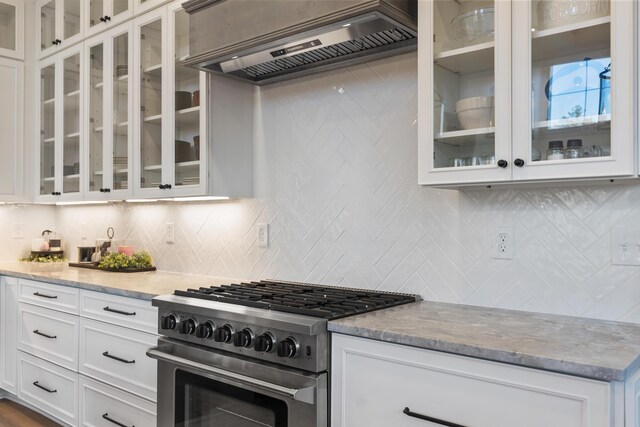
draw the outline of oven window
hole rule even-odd
[[[179,427],[194,427],[198,426],[217,427],[254,427],[258,426],[287,427],[287,404],[280,400],[190,373],[178,370],[175,374],[175,417],[175,425]]]

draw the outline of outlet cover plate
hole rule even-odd
[[[640,229],[612,229],[611,235],[612,264],[617,265],[629,265],[640,266]]]
[[[494,259],[501,259],[510,260],[514,259],[514,250],[515,244],[514,231],[514,227],[510,226],[506,226],[504,227],[496,227],[495,229],[492,248]]]
[[[263,248],[267,248],[269,244],[269,224],[264,223],[260,223],[259,225],[258,223],[258,243],[259,247]]]

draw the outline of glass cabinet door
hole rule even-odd
[[[432,100],[426,109],[429,123],[427,135],[421,136],[432,139],[431,153],[426,154],[429,173],[450,181],[453,174],[457,175],[456,181],[467,182],[509,179],[509,174],[506,168],[509,153],[510,135],[510,2],[498,1],[474,1],[436,0],[432,2],[421,2],[421,7],[429,8],[426,18],[433,37],[428,54],[427,90],[431,92]]]
[[[104,22],[107,14],[105,4],[106,0],[90,0],[88,10],[89,29],[90,29]]]
[[[63,36],[64,40],[68,40],[80,34],[81,30],[81,2],[85,0],[64,0],[63,19]]]
[[[179,6],[171,8],[173,28],[172,34],[174,39],[172,44],[174,64],[174,138],[174,174],[175,192],[190,186],[199,186],[201,182],[201,154],[204,150],[200,143],[201,129],[202,128],[200,91],[201,87],[201,73],[194,69],[181,65],[180,61],[189,56],[189,20],[187,12]],[[203,135],[203,143],[207,137]],[[203,98],[207,97],[203,93]]]
[[[113,26],[129,18],[132,14],[132,0],[89,0],[86,15],[87,26],[85,35],[93,35],[105,30],[106,26]]]
[[[40,184],[39,195],[53,195],[56,190],[55,184],[56,164],[55,166],[56,152],[56,123],[55,92],[56,72],[55,62],[40,69],[40,172]]]
[[[62,59],[63,69],[63,89],[62,98],[63,150],[62,156],[63,174],[63,194],[80,193],[80,164],[81,152],[80,139],[81,131],[80,127],[81,121],[81,109],[80,94],[81,74],[80,70],[81,58],[81,53],[78,51],[72,55]]]
[[[20,0],[0,0],[0,55],[16,58],[24,59],[24,3]]]
[[[57,34],[56,21],[56,6],[57,8],[56,0],[50,0],[43,3],[40,8],[40,50],[43,51],[56,45]]]
[[[89,129],[89,174],[88,191],[93,193],[104,189],[104,154],[105,150],[104,145],[105,140],[104,135],[105,107],[105,81],[104,77],[105,61],[105,43],[99,43],[90,47],[88,52],[89,56],[89,60],[88,105],[89,121],[88,125]]]
[[[163,172],[163,129],[164,121],[163,82],[165,78],[163,45],[164,10],[159,10],[158,13],[152,12],[149,21],[140,25],[137,32],[139,47],[138,53],[139,69],[139,80],[138,84],[140,107],[140,116],[138,133],[139,167],[139,180],[137,187],[143,189],[164,189]]]
[[[131,68],[130,59],[130,34],[127,30],[112,38],[112,67],[111,71],[112,87],[112,109],[113,113],[111,159],[113,173],[112,178],[112,190],[129,190],[130,171],[129,166],[130,162],[129,155],[131,147],[130,136],[131,120],[130,101],[131,97],[130,88],[130,72]]]
[[[515,98],[530,99],[531,103],[523,103],[529,110],[519,106],[514,115],[516,119],[523,117],[529,126],[514,127],[517,136],[513,141],[524,141],[521,147],[513,147],[516,159],[515,178],[571,177],[607,175],[620,173],[625,174],[625,167],[616,171],[617,166],[632,157],[632,115],[633,66],[632,62],[633,50],[625,46],[633,46],[633,2],[593,1],[580,3],[580,7],[572,7],[570,2],[557,2],[540,0],[514,6],[518,16],[526,17],[518,28],[531,29],[514,34],[514,43],[522,43],[531,47],[529,56],[520,60],[527,72],[522,74],[530,78],[514,82]],[[518,133],[524,127],[526,133]]]

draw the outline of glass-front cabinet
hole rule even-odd
[[[81,176],[83,169],[81,135],[83,134],[82,117],[82,100],[81,91],[83,80],[81,66],[83,58],[81,46],[76,46],[42,62],[40,66],[40,112],[39,116],[40,134],[39,161],[39,195],[41,200],[72,200],[81,198],[82,194]]]
[[[24,59],[24,39],[25,5],[23,0],[0,0],[0,56],[9,57],[19,59]]]
[[[134,14],[138,15],[166,3],[171,0],[133,0],[134,4]]]
[[[59,51],[81,40],[83,36],[82,29],[82,23],[85,10],[85,3],[88,4],[86,0],[37,0],[37,9],[39,12],[37,23],[38,27],[37,32],[39,57],[42,58]]]
[[[87,67],[85,85],[85,114],[87,154],[88,175],[86,175],[86,199],[120,199],[128,197],[133,193],[130,184],[132,166],[133,140],[132,130],[133,122],[132,79],[130,77],[133,55],[132,23],[125,23],[85,42],[85,54],[87,58]]]
[[[622,177],[636,174],[633,125],[634,103],[631,96],[634,86],[634,2],[599,0],[579,2],[561,2],[552,0],[515,1],[451,0],[420,1],[420,33],[433,34],[433,39],[419,47],[419,145],[420,185],[449,185],[495,183],[512,181]]]
[[[136,196],[166,197],[177,195],[201,195],[204,191],[204,169],[201,153],[205,153],[204,144],[200,145],[200,136],[206,141],[204,97],[200,98],[200,87],[204,88],[205,77],[202,73],[180,65],[180,59],[188,55],[188,17],[178,3],[148,13],[135,20],[134,28],[136,45],[136,115],[135,144],[138,163],[134,169],[134,192]]]
[[[109,28],[129,19],[133,13],[133,0],[89,0],[87,7],[85,32],[85,36],[90,36],[104,31]]]

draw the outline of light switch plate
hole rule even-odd
[[[167,223],[165,232],[166,236],[166,242],[169,243],[174,243],[175,241],[175,230],[174,223]]]
[[[259,247],[263,248],[267,248],[269,244],[269,225],[265,223],[261,223],[259,224],[258,225],[258,243]]]
[[[21,223],[13,223],[12,232],[12,238],[15,239],[22,239],[23,237],[23,224]]]
[[[640,229],[612,229],[611,234],[612,264],[617,265],[631,265],[640,266]]]

